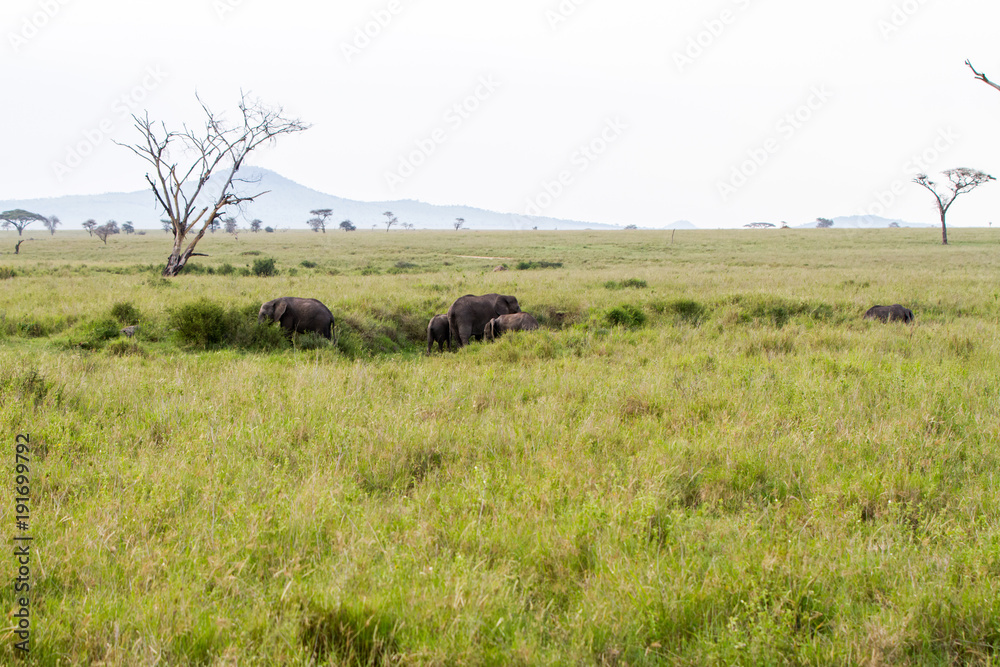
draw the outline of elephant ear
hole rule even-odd
[[[287,302],[283,301],[279,301],[276,305],[274,309],[273,318],[275,321],[280,322],[287,308]]]

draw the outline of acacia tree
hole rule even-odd
[[[459,217],[454,220],[453,225],[456,231],[460,230],[462,226],[463,226],[465,222],[464,218]]]
[[[345,231],[355,231],[356,227],[351,220],[347,219],[342,221],[338,226]]]
[[[332,214],[332,209],[321,209],[311,210],[310,212],[314,217],[307,222],[310,228],[315,232],[321,231],[325,233],[326,224],[328,219]]]
[[[44,224],[48,222],[47,217],[21,209],[15,209],[4,212],[0,215],[0,221],[2,221],[5,227],[12,224],[17,230],[20,237],[24,228],[33,222],[39,221]]]
[[[966,193],[987,182],[996,179],[990,175],[975,169],[967,168],[956,168],[942,172],[948,177],[950,185],[946,186],[947,191],[938,192],[936,183],[930,180],[926,174],[920,174],[912,181],[927,189],[934,195],[941,222],[942,236],[942,244],[947,245],[946,213],[959,195]]]
[[[168,217],[173,235],[173,247],[163,271],[163,276],[175,276],[181,272],[207,230],[221,215],[223,209],[256,199],[265,192],[249,195],[236,192],[235,185],[244,181],[236,177],[247,156],[260,145],[276,140],[278,136],[306,130],[308,126],[299,120],[286,117],[280,107],[269,107],[243,93],[238,106],[240,120],[232,125],[197,98],[206,117],[204,129],[197,131],[184,126],[179,130],[168,130],[165,123],[158,124],[149,119],[148,111],[143,117],[133,115],[135,126],[142,136],[142,143],[125,146],[152,166],[153,174],[147,173],[146,178],[158,203]],[[209,187],[209,178],[216,174],[215,187]],[[180,159],[191,159],[186,167],[180,163]]]
[[[816,223],[816,228],[832,228],[834,225],[834,220],[825,218],[818,217]]]
[[[50,233],[50,235],[54,235],[57,227],[61,225],[61,222],[57,216],[54,215],[49,217],[44,220],[43,225]]]
[[[94,233],[106,246],[108,237],[116,233],[117,233],[114,229],[111,224],[114,221],[109,221],[109,223],[99,226],[94,229]]]
[[[88,234],[92,236],[94,231],[97,226],[96,220],[92,219],[89,219],[80,225],[85,228],[88,232]]]
[[[121,225],[121,230],[126,234],[133,234],[135,231],[133,223],[131,221],[127,221]]]
[[[262,221],[259,219],[253,219],[250,223],[249,227],[250,231],[256,233],[261,231],[262,225]]]
[[[387,218],[386,222],[387,232],[389,232],[390,228],[394,225],[398,223],[398,220],[391,211],[387,211],[382,214]]]

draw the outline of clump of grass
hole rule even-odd
[[[9,279],[14,277],[17,275],[14,269],[7,267],[0,267],[0,280],[5,279]]]
[[[827,304],[814,304],[804,301],[790,300],[772,296],[762,295],[737,295],[730,300],[737,306],[736,321],[743,323],[769,324],[781,328],[796,316],[804,315],[814,320],[827,320],[832,319],[835,310]]]
[[[631,278],[618,281],[610,280],[604,283],[604,287],[609,290],[634,289],[644,289],[648,287],[647,281],[640,279]]]
[[[36,406],[43,402],[53,386],[53,382],[45,378],[37,368],[30,367],[18,373],[6,374],[0,374],[0,406],[4,403],[7,394],[12,394],[20,401],[32,403]]]
[[[118,322],[121,327],[138,324],[141,318],[140,311],[130,302],[117,302],[112,308],[110,312],[111,317]]]
[[[277,274],[276,263],[273,258],[262,258],[254,260],[251,270],[254,275],[260,277],[270,277]]]
[[[249,251],[245,251],[240,253],[241,256],[259,256],[262,254],[261,251],[255,250],[251,250]]]
[[[300,623],[299,638],[301,643],[311,654],[311,664],[327,664],[332,654],[336,656],[336,664],[353,665],[373,665],[388,664],[392,656],[398,652],[396,636],[399,625],[395,619],[385,613],[375,612],[365,607],[342,604],[339,608],[330,610],[313,608],[303,614]]]
[[[622,326],[628,328],[638,328],[644,325],[647,320],[646,314],[637,306],[630,304],[624,304],[607,310],[605,317],[605,321],[612,326]]]
[[[145,356],[145,352],[135,340],[119,339],[108,343],[104,349],[105,353],[111,356]]]
[[[539,261],[521,261],[517,263],[516,268],[519,270],[543,269],[550,268],[561,268],[564,264],[561,262]]]
[[[316,268],[319,264],[315,262],[310,260],[302,260],[299,265],[304,268]]]

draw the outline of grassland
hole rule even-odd
[[[100,241],[77,232],[36,237],[13,256],[14,234],[1,235],[0,306],[0,430],[12,455],[15,434],[29,432],[33,445],[32,662],[45,665],[580,664],[756,665],[761,664],[997,664],[1000,635],[1000,237],[987,230],[954,229],[951,247],[938,246],[934,230],[677,232],[484,233],[424,232],[289,233],[207,237],[194,272],[166,281],[158,276],[169,245],[161,232]],[[544,329],[442,355],[424,355],[423,326],[461,294],[513,293]],[[261,338],[251,314],[262,301],[282,295],[317,296],[337,317],[338,343]],[[243,343],[189,344],[174,331],[180,309],[204,298],[227,313],[227,327],[248,326]],[[861,321],[868,306],[898,302],[913,308],[915,326]],[[3,609],[14,610],[14,559],[0,557]],[[111,338],[122,312],[138,318],[139,334],[130,341]],[[254,260],[275,258],[278,276],[254,276]],[[0,632],[0,663],[14,660],[13,639]],[[0,518],[13,534],[10,492]]]

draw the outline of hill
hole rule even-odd
[[[311,189],[269,170],[255,167],[241,169],[237,192],[248,195],[263,191],[268,192],[255,201],[244,204],[241,211],[226,211],[238,218],[243,226],[256,217],[266,225],[277,228],[306,229],[310,210],[329,208],[333,210],[332,226],[336,227],[341,220],[349,219],[360,229],[384,226],[384,211],[392,211],[401,223],[409,223],[424,229],[451,229],[456,218],[463,217],[467,228],[475,230],[513,230],[537,228],[543,230],[621,229],[616,225],[496,212],[468,206],[441,206],[413,200],[369,202],[346,199]],[[107,220],[132,221],[136,228],[159,228],[162,215],[149,189],[134,192],[91,195],[78,195],[50,198],[0,201],[0,211],[21,208],[48,216],[57,215],[67,229],[79,228],[79,224],[91,218],[101,223]],[[214,176],[206,187],[209,193],[220,178]]]

